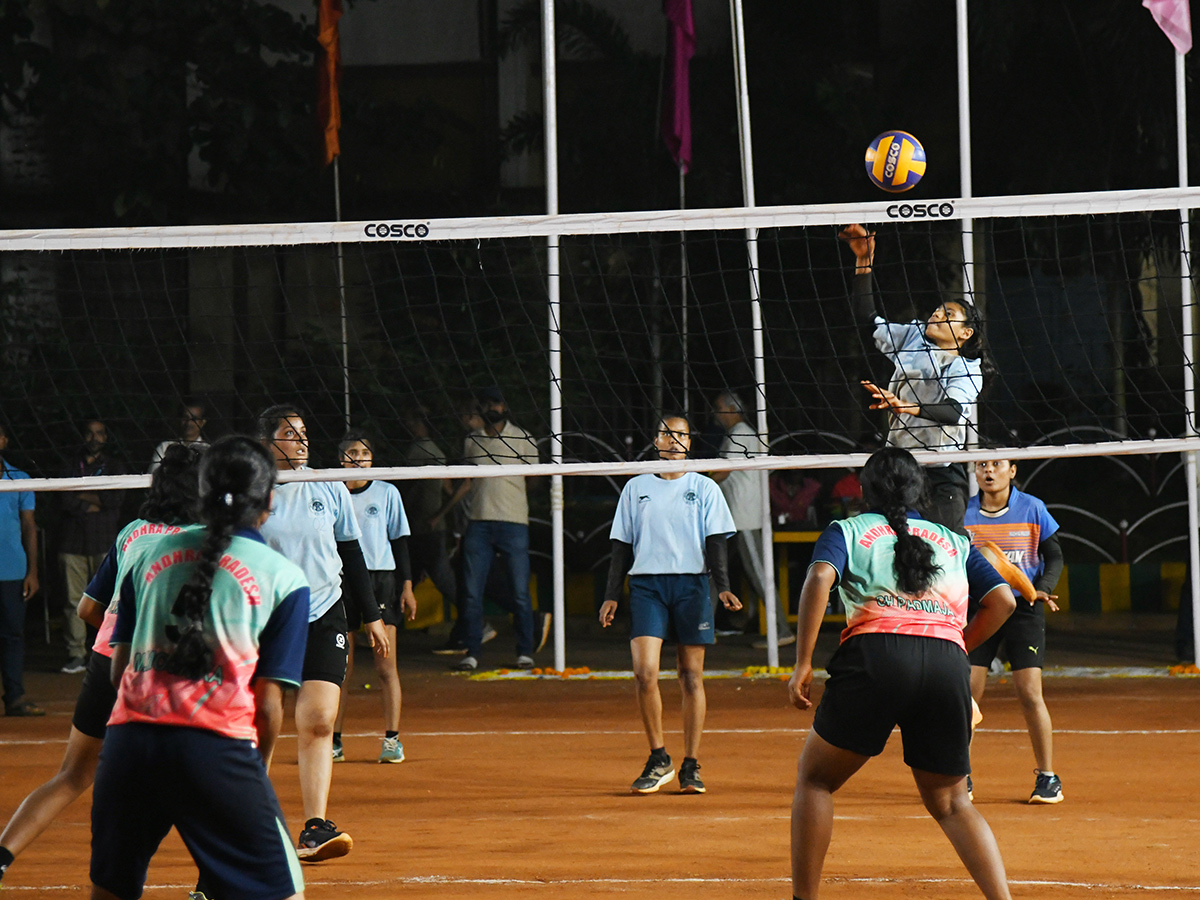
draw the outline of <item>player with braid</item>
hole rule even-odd
[[[362,533],[361,543],[366,564],[370,573],[375,600],[380,610],[390,645],[396,646],[397,628],[403,619],[414,620],[417,608],[412,586],[411,566],[408,549],[409,524],[399,490],[392,484],[380,480],[346,481]],[[378,763],[401,763],[404,759],[404,749],[399,737],[402,691],[395,658],[375,655],[374,659],[381,686],[385,731]],[[372,468],[374,460],[373,441],[361,431],[348,431],[339,444],[340,462],[344,468]],[[353,669],[353,633],[358,630],[361,620],[354,607],[347,607],[349,649],[346,678],[341,687],[341,701],[333,737],[333,761],[337,762],[345,759],[341,736],[345,714],[349,679]]]
[[[132,548],[121,576],[117,619],[112,636],[112,676],[119,689],[96,776],[93,802],[91,875],[93,900],[134,900],[141,896],[150,860],[171,827],[175,827],[200,870],[201,879],[222,897],[270,900],[304,896],[299,863],[267,772],[282,720],[284,688],[299,686],[305,649],[310,590],[300,569],[265,544],[258,530],[269,514],[275,465],[260,444],[249,438],[231,435],[216,442],[202,461],[200,471],[201,519],[204,525],[148,540]]]
[[[122,530],[78,602],[79,616],[98,630],[76,705],[62,763],[58,774],[26,796],[0,835],[0,876],[20,853],[49,826],[59,813],[92,785],[105,734],[116,697],[110,674],[111,649],[109,644],[119,605],[113,600],[119,572],[130,548],[164,534],[176,534],[196,519],[199,451],[175,444],[164,452],[152,477],[150,489],[137,517]]]
[[[343,601],[344,593],[359,607],[369,641],[378,655],[388,657],[390,646],[359,541],[361,534],[347,487],[341,482],[294,482],[282,484],[276,489],[271,515],[261,529],[268,544],[301,567],[310,585],[309,628],[303,675],[295,710],[298,750],[298,765],[305,824],[299,839],[299,857],[308,863],[344,856],[353,847],[353,840],[326,818],[333,769],[333,735],[347,663],[347,618]],[[302,413],[294,406],[277,404],[259,413],[258,436],[281,472],[307,468],[308,436]]]
[[[910,767],[924,805],[943,830],[984,896],[992,900],[1010,900],[1003,861],[991,830],[967,797],[971,716],[970,671],[967,654],[1001,627],[1016,605],[1010,588],[964,535],[918,516],[912,509],[927,484],[923,469],[907,450],[886,447],[871,455],[861,474],[863,493],[869,512],[829,525],[816,543],[800,599],[796,667],[789,682],[790,699],[800,710],[811,708],[812,656],[830,592],[836,587],[848,614],[840,645],[827,667],[829,678],[799,760],[792,814],[791,846],[793,898],[816,900],[834,821],[833,794],[872,757],[881,754],[895,726],[901,729],[905,763]],[[969,598],[980,606],[970,623],[965,620]]]

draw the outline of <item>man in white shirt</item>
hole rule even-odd
[[[712,478],[719,484],[731,511],[737,531],[735,539],[738,555],[753,591],[766,602],[764,561],[762,552],[763,496],[760,471],[755,470],[713,472]],[[743,403],[735,392],[727,390],[718,395],[714,403],[715,416],[727,432],[718,453],[721,459],[742,459],[768,455],[768,448],[765,441],[746,420]],[[778,644],[782,646],[794,643],[795,637],[788,624],[786,605],[776,591]],[[756,648],[765,648],[768,642],[764,639],[754,643]]]
[[[543,648],[550,631],[550,613],[540,612],[535,618],[529,587],[530,577],[528,507],[525,475],[466,479],[436,518],[441,519],[469,493],[469,522],[461,544],[463,570],[462,609],[466,624],[467,655],[454,666],[461,671],[476,670],[484,634],[483,595],[492,564],[497,553],[506,558],[511,584],[511,607],[516,635],[516,667],[529,670],[535,664],[532,655]],[[480,390],[475,394],[484,425],[467,436],[464,443],[463,461],[476,465],[527,465],[539,462],[537,444],[527,431],[510,421],[510,411],[498,387]]]

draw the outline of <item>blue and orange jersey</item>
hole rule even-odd
[[[177,597],[194,570],[207,530],[191,527],[178,534],[139,541],[130,548],[120,588],[120,601],[111,644],[130,644],[130,661],[121,678],[110,725],[134,722],[203,728],[238,740],[256,740],[254,680],[264,678],[299,687],[307,636],[310,589],[301,569],[270,548],[256,531],[239,530],[223,553],[213,577],[211,598],[202,625],[215,653],[211,670],[196,680],[164,672],[163,665],[174,644],[166,632],[170,626],[181,628],[187,623],[171,611]]]
[[[980,494],[968,500],[964,523],[974,545],[989,541],[997,545],[1014,565],[1023,570],[1032,582],[1043,573],[1044,561],[1039,554],[1039,545],[1058,531],[1059,526],[1041,500],[1011,486],[1007,510],[994,514],[981,510]]]

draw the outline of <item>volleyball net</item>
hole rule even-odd
[[[256,413],[275,402],[297,403],[308,425],[313,469],[283,478],[342,478],[335,447],[349,425],[374,438],[377,468],[353,478],[502,477],[504,467],[455,467],[482,398],[502,395],[515,422],[540,441],[543,462],[524,473],[573,475],[565,488],[568,529],[599,533],[623,475],[656,470],[652,437],[663,411],[683,411],[693,419],[693,469],[800,469],[822,484],[860,462],[884,439],[885,414],[869,410],[862,380],[886,384],[894,367],[851,311],[854,258],[837,229],[858,222],[876,232],[875,278],[884,314],[893,322],[923,321],[945,299],[965,298],[983,311],[994,368],[981,398],[973,443],[990,449],[938,455],[943,460],[1005,455],[1043,461],[1096,456],[1119,462],[1048,471],[1034,487],[1078,508],[1098,479],[1109,487],[1101,517],[1132,522],[1183,494],[1175,453],[1199,447],[1191,400],[1193,298],[1187,262],[1187,211],[1200,203],[1200,190],[1167,190],[922,201],[893,198],[862,204],[437,220],[0,232],[1,380],[8,459],[37,476],[40,490],[144,487],[146,476],[59,479],[78,460],[83,422],[101,419],[129,473],[145,472],[156,444],[178,436],[183,405],[202,404],[208,436],[254,429]],[[715,461],[722,433],[710,417],[714,399],[727,390],[737,395],[752,426],[765,403],[771,458]],[[404,467],[405,452],[419,428],[439,447],[447,466]],[[548,288],[548,247],[558,247],[560,305],[552,308]],[[756,375],[755,321],[762,320],[762,382]],[[561,391],[561,428],[550,405],[552,383]],[[757,243],[758,269],[751,272],[748,238]]]

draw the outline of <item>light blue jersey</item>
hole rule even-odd
[[[719,487],[711,478],[691,471],[676,479],[664,479],[652,474],[637,475],[626,484],[621,494],[614,517],[610,538],[631,544],[635,560],[629,574],[702,574],[707,571],[704,551],[706,538],[711,535],[731,536],[736,530],[731,512]]]
[[[337,549],[337,541],[361,540],[362,536],[347,487],[342,482],[292,482],[276,485],[271,514],[261,530],[262,536],[270,546],[300,567],[311,587],[309,621],[316,621],[342,597],[341,573],[342,565]]]
[[[360,543],[367,569],[371,571],[395,571],[396,565],[390,541],[410,535],[410,529],[400,493],[394,485],[380,481],[370,481],[365,488],[350,493],[356,517],[362,532]]]

